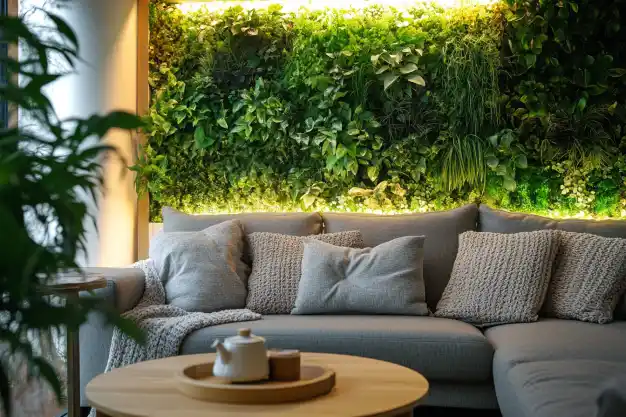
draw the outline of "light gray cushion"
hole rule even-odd
[[[542,361],[519,364],[510,368],[494,368],[494,380],[496,392],[502,415],[508,417],[596,417],[596,400],[599,395],[604,384],[612,378],[626,373],[626,363],[620,363],[601,361],[575,360],[560,360],[556,361]]]
[[[560,231],[559,236],[559,248],[556,260],[556,269],[551,279],[548,294],[544,308],[547,314],[555,317],[601,323],[606,323],[612,320],[614,311],[622,294],[626,289],[626,239],[612,238],[606,238],[591,234]]]
[[[490,328],[485,331],[485,335],[496,350],[493,365],[502,364],[509,367],[516,364],[526,362],[576,359],[613,361],[626,363],[626,322],[613,322],[604,325],[579,321],[556,319],[541,319],[534,323],[510,324]]]
[[[384,242],[403,236],[426,236],[426,243],[424,249],[424,275],[427,303],[433,311],[449,279],[458,247],[458,235],[466,231],[476,229],[478,209],[477,205],[471,204],[452,210],[439,212],[399,215],[387,216],[368,214],[324,213],[325,232],[330,233],[347,230],[360,230],[363,235],[365,247],[374,247]]]
[[[304,254],[302,264],[302,273],[297,296],[292,314],[326,314],[349,313],[415,315],[428,315],[428,310],[425,300],[425,293],[422,272],[424,237],[407,236],[395,239],[372,248],[356,249],[336,246],[312,239],[307,239],[304,244]]]
[[[266,338],[267,345],[271,348],[296,349],[311,352],[321,352],[354,355],[389,361],[417,370],[430,380],[449,381],[486,382],[490,380],[493,349],[481,332],[473,326],[459,321],[429,317],[415,316],[324,315],[320,316],[268,315],[258,321],[220,325],[199,330],[189,335],[183,343],[181,353],[186,354],[211,352],[210,344],[214,339],[234,335],[239,327],[251,327],[254,333]]]
[[[248,237],[252,260],[252,270],[248,282],[248,294],[245,307],[262,314],[289,314],[294,306],[298,290],[301,273],[304,237],[291,236],[273,233],[259,233],[251,233]],[[312,236],[310,238],[315,239],[339,246],[354,247],[363,247],[362,234],[358,231],[347,231],[338,233]]]
[[[537,231],[512,234],[505,234],[482,232],[465,232],[459,238],[459,252],[455,261],[451,278],[437,307],[435,316],[460,319],[481,326],[518,322],[531,322],[537,320],[539,311],[544,301],[558,245],[558,235],[550,231]]]
[[[493,209],[485,205],[481,205],[479,209],[478,226],[478,231],[502,233],[514,233],[550,229],[556,229],[570,232],[587,233],[605,237],[622,238],[626,238],[626,221],[622,220],[593,220],[573,219],[557,220],[539,216],[520,213],[511,213],[500,210]],[[622,298],[616,310],[615,315],[616,319],[626,320],[626,294]]]
[[[244,232],[248,234],[256,232],[269,232],[300,236],[304,236],[321,233],[323,227],[322,218],[319,213],[248,213],[221,215],[191,215],[183,213],[169,207],[164,207],[162,211],[163,221],[163,231],[168,232],[199,231],[216,224],[229,220],[239,220],[243,226]]]
[[[244,308],[246,296],[245,280],[247,275],[247,266],[241,261],[243,246],[243,230],[239,221],[227,221],[196,232],[182,232],[160,233],[151,240],[149,257],[154,260],[156,268],[164,284],[168,303],[189,311],[206,312],[213,312],[218,310]]]

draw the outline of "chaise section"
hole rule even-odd
[[[212,340],[233,335],[238,327],[253,327],[255,333],[266,338],[269,348],[297,349],[312,352],[329,352],[368,357],[392,362],[415,369],[432,381],[490,383],[493,348],[481,332],[474,327],[459,321],[429,317],[399,316],[310,316],[269,315],[258,321],[226,324],[198,330],[190,335],[184,342],[181,353],[186,354],[210,352]]]
[[[608,362],[597,360],[557,360],[522,363],[507,369],[494,370],[494,380],[497,396],[503,417],[595,417],[597,410],[597,400],[607,382],[613,378],[626,374],[626,363]]]
[[[492,327],[484,333],[495,349],[493,365],[493,378],[499,405],[504,417],[586,417],[595,416],[596,400],[604,383],[612,377],[626,373],[626,322],[615,322],[607,324],[600,324],[554,319],[544,319],[535,323],[514,324]]]
[[[105,325],[104,318],[99,314],[92,313],[89,317],[87,322],[81,326],[79,335],[80,343],[80,368],[81,404],[86,405],[86,399],[84,395],[84,388],[89,381],[104,371],[107,363],[113,330],[110,326]],[[107,287],[93,291],[93,294],[85,292],[80,296],[96,296],[113,306],[121,313],[133,309],[143,294],[145,282],[143,271],[135,268],[85,268],[86,272],[103,274],[107,281]]]

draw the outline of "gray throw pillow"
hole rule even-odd
[[[245,307],[246,291],[245,280],[248,268],[241,259],[243,248],[243,230],[240,221],[227,221],[196,232],[181,232],[161,233],[154,237],[150,244],[150,257],[154,262],[164,284],[168,304],[174,305],[191,312],[212,312],[225,309],[236,309]]]
[[[292,314],[333,314],[348,313],[414,315],[428,315],[428,309],[426,304],[424,282],[422,273],[424,236],[405,236],[383,243],[373,248],[357,249],[336,246],[311,239],[305,242],[302,266],[302,275],[295,304]]]
[[[252,269],[248,281],[248,292],[246,307],[262,314],[289,314],[294,306],[301,274],[301,268],[305,237],[291,236],[273,233],[259,232],[252,233],[247,237],[252,259]],[[340,246],[355,247],[363,247],[363,240],[360,231],[348,231],[336,233],[318,235],[307,237]]]
[[[459,236],[459,249],[454,265],[451,278],[437,306],[435,316],[462,320],[479,326],[536,321],[546,294],[558,245],[558,235],[556,231],[545,230],[510,234],[504,234],[484,232],[465,232]]]
[[[560,244],[556,260],[556,270],[551,280],[546,300],[545,309],[546,314],[560,318],[578,320],[599,323],[606,323],[613,320],[613,312],[626,288],[626,239],[616,238],[607,238],[590,234],[559,231]]]

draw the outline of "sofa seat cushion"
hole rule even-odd
[[[614,361],[626,363],[626,322],[615,322],[607,324],[599,324],[557,319],[542,319],[535,323],[524,323],[503,325],[489,329],[484,333],[495,349],[494,367],[500,364],[510,367],[516,364],[537,361],[568,360],[572,359]]]
[[[226,324],[205,328],[194,332],[187,337],[181,349],[181,354],[190,354],[212,352],[211,344],[214,339],[232,336],[240,327],[251,327],[255,334],[265,337],[268,348],[298,349],[303,351],[354,355],[389,361],[417,370],[430,380],[457,382],[479,382],[490,381],[493,349],[483,334],[471,325],[455,320],[430,317],[400,316],[377,316],[351,315],[335,316],[331,315],[315,316],[268,315],[258,321]]]
[[[620,363],[595,360],[564,360],[562,361],[541,361],[518,364],[512,367],[494,368],[494,380],[498,402],[503,416],[510,417],[592,417],[597,415],[597,400],[603,388],[607,382],[616,376],[626,374],[626,363]]]

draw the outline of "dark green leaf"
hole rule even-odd
[[[616,77],[616,78],[624,76],[626,73],[626,69],[622,68],[612,68],[608,70],[609,75],[612,77]]]
[[[9,379],[6,372],[5,365],[3,362],[0,362],[0,396],[2,400],[3,410],[5,416],[12,416],[12,408],[11,387]]]
[[[503,187],[508,191],[513,192],[517,189],[517,184],[515,180],[510,176],[507,175],[503,177]]]
[[[518,155],[515,159],[516,166],[520,168],[524,169],[528,167],[527,157],[524,155]]]
[[[77,37],[75,33],[67,23],[60,17],[52,13],[46,12],[48,17],[54,22],[59,32],[67,38],[73,45],[77,52],[78,52],[79,45]]]

